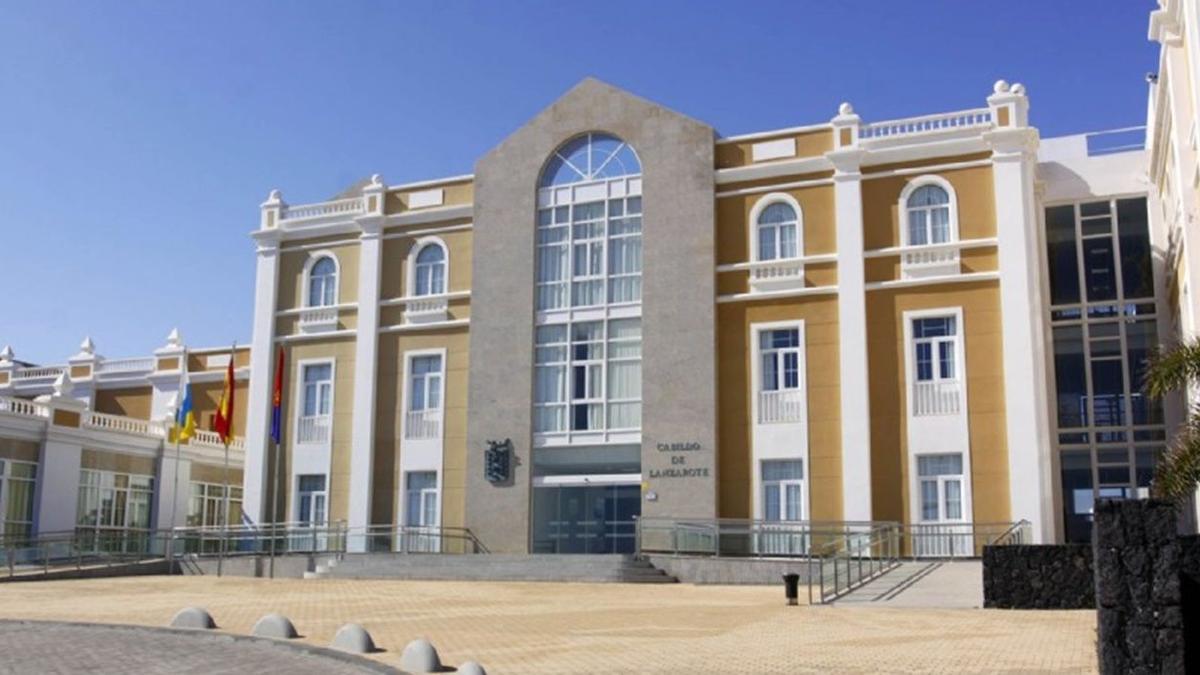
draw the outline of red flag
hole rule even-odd
[[[282,424],[282,396],[284,361],[284,348],[280,346],[278,352],[278,358],[275,373],[272,401],[272,416],[271,437],[274,442],[278,444],[281,440]]]
[[[213,424],[213,430],[220,436],[223,443],[229,444],[233,437],[233,417],[235,393],[235,385],[234,362],[236,354],[236,344],[231,351],[226,373],[221,397]]]

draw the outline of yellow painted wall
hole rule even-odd
[[[396,524],[399,518],[399,493],[403,486],[400,474],[400,460],[403,417],[404,355],[408,351],[431,349],[446,349],[442,494],[442,524],[449,527],[463,527],[465,520],[465,508],[468,366],[469,332],[463,327],[416,333],[388,333],[380,336],[377,376],[376,432],[371,517],[373,523]]]
[[[81,468],[152,476],[156,475],[156,462],[154,458],[94,450],[84,448],[81,455]]]
[[[97,389],[94,394],[93,407],[97,412],[145,420],[149,420],[151,414],[153,389],[149,386],[141,386],[115,389]]]
[[[807,395],[808,399],[810,512],[813,519],[840,520],[842,515],[839,361],[836,297],[795,298],[718,304],[718,402],[720,418],[719,433],[719,512],[722,517],[747,518],[752,517],[752,455],[751,360],[755,351],[750,341],[751,323],[804,320]]]
[[[950,182],[956,192],[959,221],[959,239],[993,238],[996,233],[995,207],[992,171],[990,165],[946,171],[930,171]],[[881,177],[862,180],[864,232],[864,247],[869,250],[901,245],[899,207],[899,199],[904,187],[919,175]],[[975,156],[940,158],[936,164],[964,161],[979,158]],[[918,165],[923,163],[913,163],[905,166]]]
[[[383,258],[381,284],[381,299],[386,299],[402,297],[412,294],[412,289],[407,289],[408,259],[412,248],[418,239],[427,236],[439,238],[444,242],[449,251],[449,274],[447,290],[452,292],[456,291],[469,290],[471,286],[472,250],[472,233],[469,229],[426,235],[407,236],[386,239],[383,244]],[[465,220],[438,222],[438,226],[466,224]],[[389,235],[406,231],[399,229],[388,229]],[[420,226],[417,230],[427,229],[431,226]]]
[[[1008,470],[1004,406],[1004,390],[999,286],[994,280],[867,292],[868,352],[870,392],[873,517],[879,520],[909,521],[909,485],[906,408],[907,398],[903,313],[912,310],[962,307],[966,372],[972,496],[975,523],[1010,521]]]
[[[308,259],[317,255],[319,251],[283,249],[280,253],[279,280],[277,306],[279,310],[299,308],[305,305],[304,289],[305,283],[303,272]],[[338,264],[338,285],[337,304],[357,302],[359,270],[359,244],[355,243],[330,246],[328,250],[336,256]],[[356,238],[351,234],[335,238],[334,241],[344,241]],[[321,241],[322,240],[304,240],[305,245]]]
[[[409,197],[414,192],[421,192],[438,189],[443,189],[443,206],[449,206],[471,204],[473,200],[473,181],[469,179],[457,181],[427,185],[417,188],[401,190],[392,190],[388,192],[384,210],[389,214],[401,213],[408,210]]]
[[[754,144],[790,138],[796,139],[796,156],[791,158],[782,158],[760,163],[765,164],[771,161],[783,161],[790,159],[819,156],[833,149],[833,135],[831,129],[825,128],[801,133],[783,134],[750,140],[718,143],[715,147],[716,168],[721,169],[755,164],[752,160],[752,148]]]

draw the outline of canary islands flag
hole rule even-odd
[[[190,383],[186,383],[183,389],[183,400],[176,413],[175,424],[172,430],[173,442],[181,442],[189,440],[193,435],[196,427],[196,423],[193,410]]]

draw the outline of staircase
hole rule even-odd
[[[338,559],[332,557],[318,560],[312,571],[304,573],[304,578],[445,580],[649,583],[677,583],[675,579],[647,562],[628,555],[483,554],[479,555],[370,553],[366,554],[347,554]]]

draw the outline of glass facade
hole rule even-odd
[[[640,513],[641,489],[639,484],[625,485],[572,485],[535,487],[533,491],[533,553],[633,553],[635,548],[635,519]]]
[[[22,539],[32,536],[35,490],[38,464],[34,463],[8,460],[0,460],[0,539]]]
[[[192,482],[187,521],[188,527],[221,527],[227,522],[232,526],[240,525],[241,520],[240,516],[242,505],[242,487],[238,485],[230,485],[228,517],[223,519],[225,496],[223,484],[202,482]]]
[[[153,476],[84,469],[80,473],[80,486],[77,503],[77,533],[81,538],[81,547],[102,550],[144,550],[148,540],[147,533],[151,526],[151,514],[154,491],[154,480]]]
[[[1146,198],[1130,198],[1051,206],[1045,212],[1054,380],[1053,418],[1056,423],[1064,533],[1067,541],[1089,541],[1093,506],[1097,498],[1146,497],[1155,459],[1165,445],[1166,435],[1161,402],[1142,393],[1146,359],[1159,342],[1155,304]]]

